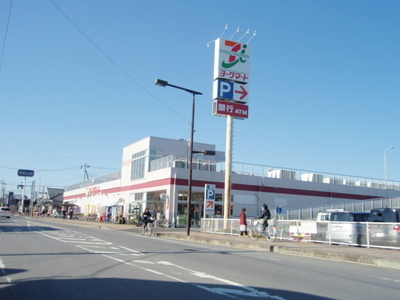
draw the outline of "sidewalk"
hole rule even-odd
[[[153,230],[152,235],[160,238],[167,238],[185,240],[202,243],[258,251],[264,251],[273,252],[281,254],[302,256],[310,258],[331,260],[351,263],[355,263],[400,270],[400,250],[358,247],[342,245],[332,245],[319,243],[305,242],[295,242],[275,240],[272,244],[264,239],[256,241],[248,237],[241,238],[237,236],[219,234],[215,234],[200,232],[198,228],[191,228],[189,237],[187,234],[187,228],[166,228],[158,227]],[[132,225],[73,220],[56,218],[43,218],[39,217],[38,220],[45,221],[79,225],[112,230],[122,230],[132,232],[139,232],[139,227]]]

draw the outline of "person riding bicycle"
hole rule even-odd
[[[152,221],[150,219],[152,215],[150,214],[152,213],[150,213],[148,208],[147,207],[143,213],[142,218],[143,216],[143,220],[142,220],[144,224],[143,227],[143,229],[146,228],[147,224]]]
[[[261,214],[258,218],[261,224],[262,221],[263,226],[263,230],[265,230],[268,226],[268,219],[272,218],[271,217],[271,215],[270,210],[269,210],[267,205],[265,204],[263,204]]]

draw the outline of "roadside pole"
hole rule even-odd
[[[231,190],[232,168],[232,147],[233,141],[232,143],[233,135],[233,117],[229,115],[227,117],[226,141],[226,145],[225,178],[225,182],[224,205],[224,229],[229,229],[230,220],[231,204]]]
[[[24,177],[24,183],[22,189],[22,195],[21,199],[20,210],[19,208],[20,213],[23,213],[24,203],[25,194],[26,182],[26,177],[33,177],[34,175],[34,171],[32,170],[19,169],[18,172],[18,176]]]
[[[22,189],[22,194],[21,198],[20,211],[21,215],[23,213],[24,205],[25,192],[26,184],[26,176],[24,176],[24,183]]]

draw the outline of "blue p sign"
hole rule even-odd
[[[215,185],[206,185],[206,200],[215,200]]]
[[[232,82],[219,80],[219,84],[218,95],[220,98],[227,99],[233,99],[234,97],[233,92],[234,94],[234,83]]]

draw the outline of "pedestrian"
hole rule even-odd
[[[246,208],[242,208],[242,212],[240,214],[240,237],[244,236],[248,236],[247,229],[247,223]]]
[[[73,216],[73,210],[71,209],[69,213],[69,216],[71,220]]]
[[[63,209],[62,211],[63,217],[64,220],[66,217],[66,209]]]
[[[261,215],[258,217],[260,222],[263,226],[263,230],[265,230],[268,226],[268,221],[271,217],[271,215],[270,210],[269,210],[267,205],[265,204],[263,204],[262,208]]]
[[[145,229],[148,223],[152,223],[151,216],[152,218],[152,216],[148,208],[146,208],[142,215],[143,229]]]

